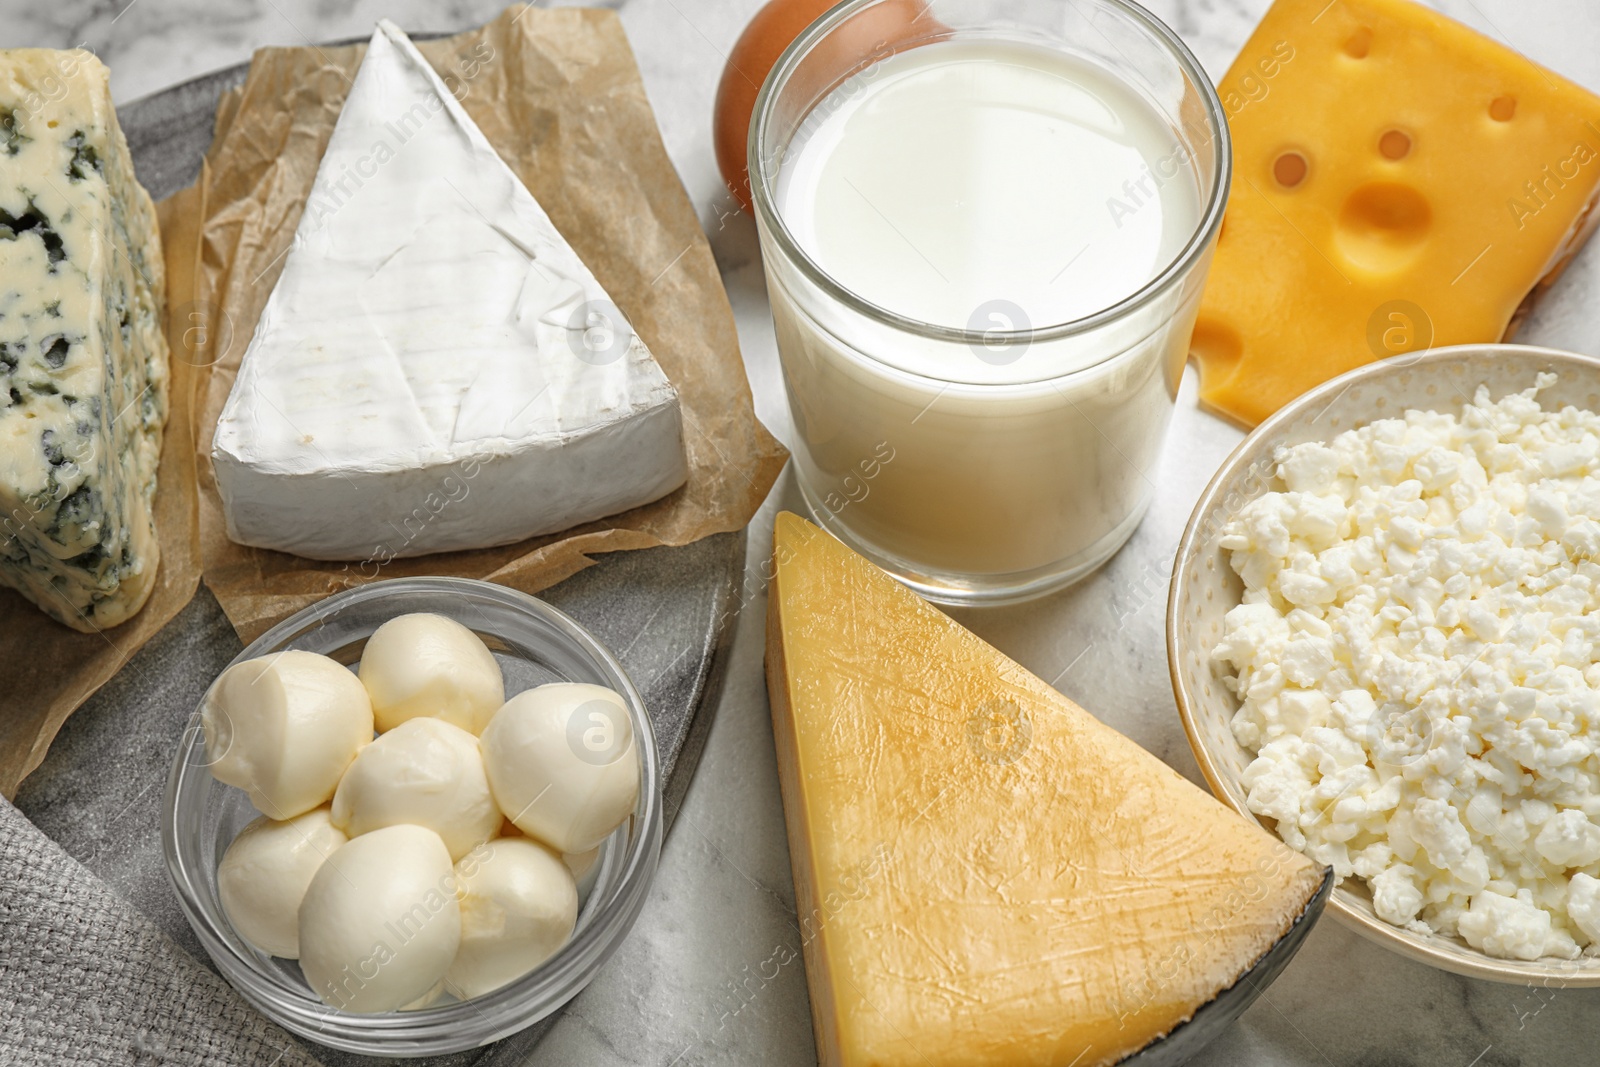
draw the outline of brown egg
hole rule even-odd
[[[770,0],[753,18],[732,49],[720,81],[714,107],[714,142],[718,165],[725,182],[747,211],[752,205],[747,166],[747,139],[758,90],[786,47],[838,0]],[[883,57],[949,31],[929,15],[926,0],[888,0],[852,17],[832,34],[826,49],[839,57],[822,63],[829,72],[866,65],[870,57]]]

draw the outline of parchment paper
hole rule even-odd
[[[556,534],[501,548],[388,561],[322,562],[236,545],[227,538],[208,454],[216,422],[256,322],[281,269],[320,160],[366,46],[263,49],[255,54],[246,83],[219,102],[215,135],[198,183],[159,204],[168,271],[169,340],[173,351],[171,413],[159,476],[157,523],[163,553],[157,587],[144,609],[130,622],[99,635],[80,635],[49,620],[16,594],[0,590],[0,656],[8,684],[0,697],[0,790],[7,798],[40,761],[62,721],[189,601],[202,574],[243,641],[329,593],[381,578],[426,574],[467,575],[535,593],[582,569],[600,552],[684,543],[746,526],[780,472],[787,453],[756,419],[727,298],[699,221],[663,147],[630,47],[613,12],[584,9],[541,10],[517,6],[481,29],[417,45],[628,317],[680,393],[690,472],[686,486],[656,503]]]
[[[197,416],[200,536],[205,580],[244,640],[331,592],[378,578],[434,573],[482,578],[534,593],[589,565],[591,553],[686,542],[746,525],[780,471],[786,453],[755,417],[729,305],[708,244],[665,150],[621,24],[611,12],[580,9],[539,10],[518,6],[482,29],[418,45],[509,165],[517,172],[637,330],[680,393],[690,469],[688,484],[661,501],[560,533],[501,548],[388,561],[370,560],[328,564],[238,545],[228,540],[208,455],[212,434],[250,335],[280,271],[321,157],[365,47],[267,49],[257,53],[237,100],[224,100],[206,170],[206,207],[194,303],[215,316]]]

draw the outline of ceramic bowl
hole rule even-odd
[[[1209,657],[1222,636],[1224,615],[1241,601],[1243,586],[1217,542],[1222,527],[1244,504],[1274,487],[1274,452],[1281,446],[1329,440],[1341,432],[1413,408],[1458,411],[1482,383],[1495,398],[1530,387],[1539,371],[1556,372],[1557,383],[1539,394],[1545,408],[1569,404],[1600,412],[1600,360],[1566,352],[1518,345],[1490,344],[1447,348],[1389,360],[1351,371],[1299,397],[1257,427],[1229,456],[1200,497],[1177,551],[1168,602],[1167,631],[1169,665],[1178,707],[1199,767],[1217,796],[1247,818],[1258,819],[1247,806],[1242,776],[1252,757],[1234,738],[1230,724],[1239,704]],[[1490,957],[1458,938],[1401,929],[1377,918],[1366,886],[1352,877],[1335,889],[1328,911],[1361,934],[1406,957],[1462,975],[1503,982],[1560,986],[1600,986],[1600,958],[1513,960]]]

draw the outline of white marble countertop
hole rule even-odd
[[[803,968],[797,956],[799,940],[762,669],[764,592],[754,570],[770,553],[771,516],[780,507],[800,509],[791,481],[785,476],[750,529],[751,597],[738,623],[732,668],[705,755],[665,850],[655,889],[635,932],[595,983],[574,1003],[528,1061],[530,1065],[729,1064],[791,1067],[815,1063]],[[1450,976],[1398,958],[1329,920],[1322,922],[1285,973],[1197,1064],[1312,1067],[1482,1067],[1596,1063],[1600,1054],[1600,992],[1502,986]],[[1176,542],[1201,487],[1241,434],[1195,409],[1191,372],[1159,471],[1157,501],[1134,539],[1106,568],[1075,588],[1024,607],[957,613],[961,621],[1198,783],[1200,777],[1185,740],[1168,683],[1162,627],[1167,574]],[[0,47],[87,45],[108,61],[120,102],[248,57],[253,47],[365,36],[380,16],[417,30],[454,30],[488,20],[502,0],[27,0],[0,0]],[[711,104],[725,54],[761,0],[618,0],[620,10],[673,159],[712,240],[735,311],[759,414],[781,439],[791,435],[751,220],[736,212],[716,173],[710,135]],[[1593,0],[1434,0],[1439,8],[1592,89],[1600,90],[1600,6]],[[1518,339],[1600,355],[1600,245],[1597,241],[1575,262]],[[1221,76],[1269,0],[1155,0],[1148,5],[1182,35],[1214,77]]]

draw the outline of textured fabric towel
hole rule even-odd
[[[321,1067],[299,1042],[252,1009],[219,977],[191,957],[34,826],[10,803],[0,798],[0,1033],[6,1067],[211,1067],[237,1064],[258,1067]]]

